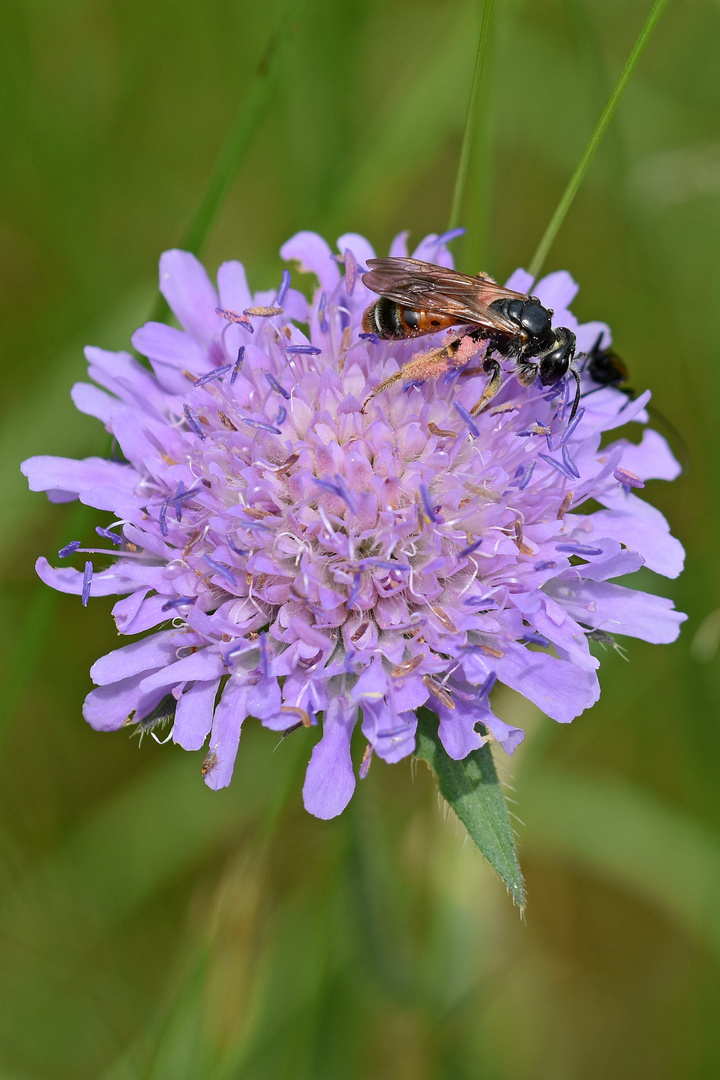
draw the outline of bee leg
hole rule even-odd
[[[503,377],[501,366],[498,361],[491,359],[485,359],[483,366],[485,370],[490,376],[481,397],[474,407],[470,411],[470,415],[473,417],[477,416],[497,393],[502,385]]]
[[[570,366],[568,374],[572,375],[576,382],[576,387],[574,401],[568,423],[571,423],[575,417],[578,408],[581,390],[580,377],[578,371],[574,368]]]
[[[452,370],[465,365],[467,361],[463,353],[459,348],[460,342],[464,339],[455,339],[442,348],[430,350],[415,357],[373,390],[363,405],[360,411],[364,413],[370,401],[378,394],[400,381],[407,382],[417,381],[422,382],[437,379]]]

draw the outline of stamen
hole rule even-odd
[[[419,491],[424,520],[427,524],[438,522],[438,518],[431,502],[429,492],[425,484],[421,483],[419,486]]]
[[[81,547],[81,541],[77,540],[73,540],[58,551],[58,557],[65,558],[71,555]]]
[[[231,586],[236,587],[236,581],[235,577],[228,567],[220,563],[213,559],[208,555],[203,555],[204,562],[213,570],[226,580]]]
[[[271,387],[286,400],[290,400],[291,394],[282,386],[274,375],[270,371],[265,371],[264,374]]]
[[[463,605],[469,607],[477,607],[480,609],[479,614],[498,609],[499,605],[497,601],[490,597],[482,597],[474,596],[463,599]]]
[[[399,571],[408,572],[411,568],[409,564],[388,560],[384,560],[378,557],[369,557],[358,561],[357,565],[364,568],[371,568],[386,569],[390,571]]]
[[[281,283],[276,296],[275,303],[277,307],[282,307],[291,281],[291,274],[287,269],[283,269]]]
[[[250,320],[246,315],[242,315],[230,309],[216,308],[216,313],[231,323],[242,325],[248,332],[253,333],[254,329]]]
[[[364,752],[359,769],[359,778],[364,779],[368,774],[372,759],[373,753],[373,749],[372,745],[368,743]]]
[[[245,417],[241,417],[242,421],[249,426],[264,431],[275,434],[281,434],[280,430],[276,427],[266,422]]]
[[[453,240],[465,234],[466,230],[467,229],[460,227],[447,231],[439,235],[436,242],[438,246],[449,244]]]
[[[580,474],[575,464],[570,455],[569,447],[567,445],[563,445],[562,450],[562,455],[563,461],[572,474],[578,479],[580,478]]]
[[[379,344],[380,340],[379,336],[373,332],[362,332],[357,336],[361,339],[366,340],[373,344]]]
[[[265,631],[261,631],[259,638],[259,642],[260,664],[264,679],[269,678],[269,670],[267,650],[267,643]]]
[[[449,693],[436,683],[430,675],[423,675],[422,680],[429,692],[447,708],[453,710],[455,709],[455,702]]]
[[[428,429],[430,432],[438,437],[443,437],[457,439],[457,432],[450,430],[441,429],[432,421],[428,423]]]
[[[278,426],[282,424],[285,420],[287,416],[287,411],[284,406],[281,406],[278,413],[277,417],[275,419],[275,425]]]
[[[557,515],[557,520],[562,520],[572,504],[573,498],[574,496],[572,491],[568,491],[565,496],[559,508]]]
[[[90,597],[91,585],[93,574],[93,565],[92,561],[87,561],[85,564],[83,578],[81,599],[83,607],[87,607],[88,602]]]
[[[359,593],[361,578],[361,572],[356,572],[353,576],[353,584],[347,600],[347,607],[349,608],[353,606]]]
[[[602,554],[602,549],[579,543],[571,542],[565,542],[567,543],[555,544],[556,551],[583,556],[592,556]]]
[[[227,364],[214,369],[208,372],[194,381],[194,386],[199,387],[225,374],[232,369],[233,365],[231,364]]]
[[[245,345],[239,347],[235,363],[232,372],[230,380],[231,386],[235,382],[243,363],[245,351]]]
[[[545,648],[549,647],[550,643],[548,638],[535,631],[532,631],[525,634],[520,640],[523,644],[536,644]]]
[[[549,561],[539,561],[534,564],[534,569],[537,571],[542,571],[554,569],[557,567],[557,562],[553,561]]]
[[[532,476],[536,463],[533,459],[525,468],[524,476],[518,486],[518,490],[524,490],[528,485]]]
[[[348,296],[352,295],[355,285],[357,277],[357,261],[353,252],[349,249],[345,249],[344,255],[345,273],[346,289]]]
[[[237,547],[234,542],[230,533],[226,533],[226,541],[231,550],[237,554],[243,557],[250,555],[250,549],[242,549]]]
[[[471,544],[463,549],[458,553],[458,558],[462,558],[467,556],[471,554],[475,551],[481,546],[482,542],[482,538],[479,538]]]
[[[183,404],[183,411],[186,421],[203,442],[207,437],[202,427],[199,417],[195,412],[188,404]]]
[[[644,488],[645,482],[640,477],[623,467],[619,467],[614,470],[613,477],[627,488]]]
[[[391,677],[400,678],[413,672],[425,659],[425,653],[420,653],[411,659],[395,666],[391,671]]]
[[[434,605],[430,605],[432,612],[444,628],[450,633],[457,634],[458,630],[448,615],[444,611],[444,610]]]
[[[576,475],[571,470],[568,466],[545,454],[541,453],[537,456],[549,464],[568,479],[576,479]]]
[[[280,709],[281,714],[287,714],[294,715],[299,717],[299,724],[294,727],[300,726],[307,728],[313,726],[313,720],[307,711],[298,706],[282,705]]]
[[[197,596],[188,597],[186,596],[181,596],[169,600],[162,606],[161,611],[165,612],[171,610],[185,606],[190,606],[196,603],[197,599]]]
[[[323,289],[320,299],[318,309],[318,316],[320,327],[323,333],[327,333],[329,327],[328,326],[327,320],[325,315],[327,302],[327,294]]]
[[[110,529],[106,529],[100,526],[96,526],[96,530],[97,535],[109,540],[118,547],[121,543],[122,545],[123,538],[111,530]]]
[[[244,309],[243,315],[257,317],[271,317],[283,314],[283,310],[281,307],[269,306],[255,306]]]
[[[492,670],[478,691],[478,699],[484,699],[488,698],[497,680],[497,673]]]
[[[285,347],[285,352],[288,354],[297,354],[320,355],[322,350],[315,346],[308,344],[300,344],[296,345],[289,345]]]
[[[479,430],[475,424],[470,414],[462,405],[455,401],[455,408],[465,422],[471,434],[475,437],[479,436]]]
[[[162,535],[167,537],[169,532],[168,528],[166,514],[167,516],[167,511],[171,498],[171,494],[168,494],[162,504],[159,514],[159,521]]]
[[[238,430],[232,422],[222,411],[218,410],[217,414],[218,418],[225,427],[230,430],[237,432]]]
[[[585,413],[585,407],[579,409],[573,420],[567,425],[560,438],[560,444],[564,445],[582,420]]]

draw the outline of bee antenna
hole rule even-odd
[[[581,385],[579,373],[575,367],[570,367],[569,372],[574,378],[576,382],[576,390],[573,404],[569,420],[570,424],[573,420],[577,411],[580,399]]]

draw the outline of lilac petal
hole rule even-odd
[[[141,403],[145,411],[153,410],[158,416],[162,415],[167,406],[167,399],[165,393],[151,373],[137,361],[135,357],[125,352],[110,352],[96,347],[88,346],[84,350],[89,366],[89,375],[96,382],[114,395],[120,400],[133,405]]]
[[[189,334],[179,329],[155,322],[148,322],[133,334],[132,342],[137,351],[151,360],[159,361],[181,370],[186,369],[196,377],[211,369],[206,352]]]
[[[430,706],[439,718],[439,736],[446,752],[454,760],[462,760],[470,753],[483,745],[486,739],[474,728],[477,722],[486,723],[486,716],[492,712],[485,704],[475,702],[469,703],[459,701],[456,696],[456,708],[452,711],[438,702],[433,701]]]
[[[197,682],[179,696],[173,731],[173,741],[189,751],[200,749],[211,729],[216,695],[221,679]]]
[[[144,639],[133,642],[98,659],[91,668],[90,673],[92,680],[98,685],[104,685],[161,668],[174,661],[177,647],[182,644],[184,635],[174,630],[168,630],[153,635]]]
[[[113,415],[119,404],[117,399],[94,385],[88,383],[78,382],[73,387],[71,391],[71,397],[78,411],[101,420],[106,427],[110,424]]]
[[[409,236],[409,230],[404,230],[395,236],[391,243],[388,254],[392,257],[407,257],[408,253],[407,241]]]
[[[532,275],[523,269],[517,269],[506,282],[506,288],[522,293],[530,294],[535,280]]]
[[[357,709],[343,698],[332,698],[324,715],[322,739],[313,748],[303,788],[303,799],[306,810],[315,816],[324,820],[335,817],[343,811],[352,797],[356,784],[350,752],[350,743],[353,729],[357,720]]]
[[[547,715],[561,723],[569,722],[599,699],[599,684],[594,671],[588,669],[582,670],[569,661],[559,659],[542,652],[533,652],[523,646],[508,642],[503,644],[504,654],[502,658],[494,659],[493,664],[500,680],[533,702]]]
[[[206,647],[168,664],[163,668],[150,675],[143,681],[142,688],[145,693],[160,687],[169,687],[178,685],[183,682],[195,680],[207,681],[214,678],[220,678],[227,670],[221,654],[212,647]],[[176,646],[182,646],[182,639],[176,636]]]
[[[21,465],[21,470],[28,479],[30,491],[47,491],[54,490],[71,493],[73,497],[79,493],[97,486],[112,486],[123,492],[133,493],[139,478],[133,467],[94,457],[81,460],[76,460],[46,455],[28,458]]]
[[[237,754],[242,724],[247,715],[246,700],[248,688],[247,682],[239,677],[231,676],[225,685],[220,701],[215,710],[210,740],[210,748],[216,755],[217,761],[204,778],[207,785],[215,791],[230,784]]]
[[[202,264],[190,253],[174,249],[161,255],[159,267],[160,289],[182,327],[201,341],[210,341],[221,325],[220,320],[215,311],[218,305],[218,297]]]
[[[557,313],[568,308],[579,291],[579,287],[567,271],[557,271],[545,276],[536,283],[533,292],[545,307],[552,309]],[[553,320],[557,325],[557,318]]]
[[[347,249],[351,251],[359,264],[366,266],[368,259],[375,257],[375,251],[369,241],[359,234],[353,233],[347,233],[338,238],[337,245],[338,250],[342,253]]]
[[[246,274],[243,264],[235,260],[225,262],[219,267],[217,276],[219,297],[219,306],[232,311],[243,312],[245,308],[252,306],[253,300],[247,281]]]
[[[297,261],[300,265],[301,272],[314,274],[317,278],[321,287],[329,295],[334,291],[340,279],[340,271],[337,263],[329,246],[325,240],[317,234],[309,231],[301,231],[296,234],[281,247],[280,252],[282,258],[286,261]]]
[[[608,348],[612,342],[612,338],[609,327],[604,323],[597,321],[593,321],[580,325],[575,332],[577,340],[576,349],[576,356],[589,352],[600,338],[600,348]]]
[[[119,601],[115,606],[112,613],[120,634],[137,634],[153,628],[172,617],[177,611],[168,611],[166,607],[167,597],[163,595],[153,595],[144,599],[131,615],[126,613],[122,606],[126,601]],[[135,596],[143,597],[143,593],[139,591]]]
[[[82,595],[84,573],[70,567],[52,568],[45,557],[39,557],[35,565],[36,572],[43,582],[61,592],[76,595]],[[91,582],[90,595],[94,597],[130,592],[136,588],[136,582],[123,574],[119,568],[116,566],[94,574]]]
[[[247,705],[248,713],[263,723],[268,722],[279,715],[282,703],[281,691],[276,678],[266,678],[250,689],[247,698]]]
[[[93,689],[87,696],[83,705],[83,717],[94,729],[102,731],[112,731],[122,727],[129,716],[137,707],[142,697],[142,693],[139,687],[140,677],[136,676]]]
[[[524,731],[520,728],[508,725],[490,713],[483,722],[494,739],[505,751],[510,757],[524,739],[525,735]]]
[[[669,643],[677,639],[680,625],[688,616],[675,610],[671,600],[606,582],[578,582],[570,578],[555,579],[548,587],[554,592],[557,599],[577,621],[612,634],[621,634],[640,638],[654,644]]]
[[[653,507],[634,496],[627,496],[622,493],[621,497],[626,506],[631,499],[633,503],[626,509],[612,509],[597,511],[592,518],[594,527],[599,534],[615,539],[631,550],[638,552],[651,570],[670,578],[676,578],[684,567],[684,549],[678,540],[670,534],[669,527],[663,515]],[[609,503],[611,498],[603,497],[602,502]],[[639,510],[636,503],[641,503],[645,510]]]
[[[654,479],[674,480],[682,471],[681,467],[674,457],[667,441],[662,435],[652,429],[644,429],[642,442],[638,445],[628,443],[623,451],[622,466],[647,480]]]

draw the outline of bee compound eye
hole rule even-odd
[[[569,366],[569,359],[564,351],[556,351],[545,357],[539,364],[539,374],[541,382],[545,385],[552,385],[556,383],[567,373]]]

